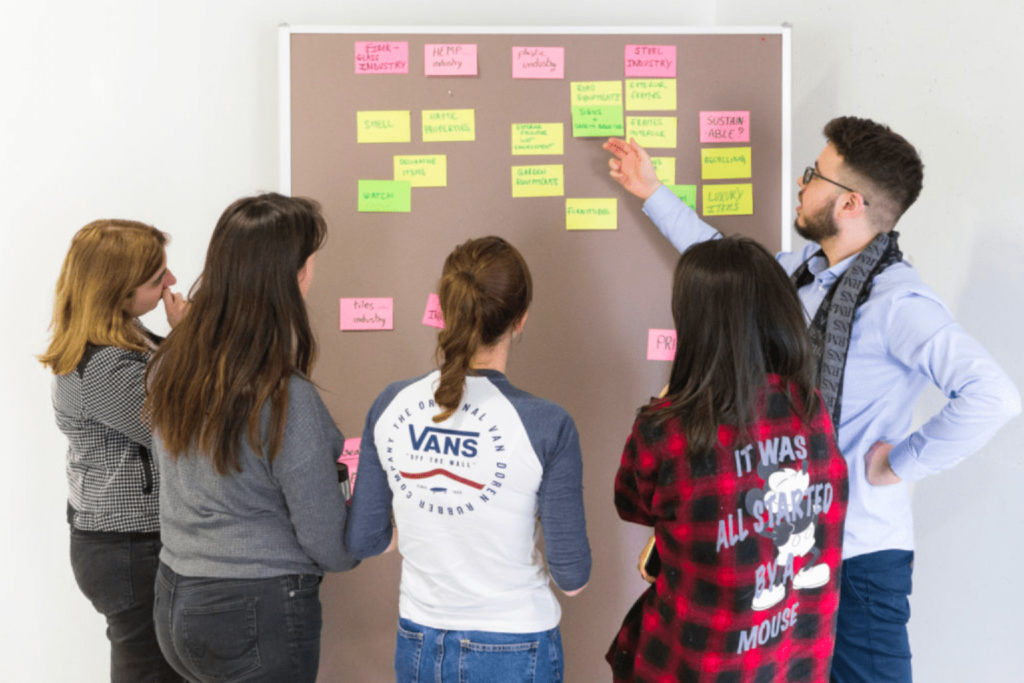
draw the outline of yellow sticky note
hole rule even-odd
[[[410,142],[411,137],[410,128],[410,110],[381,110],[376,111],[357,111],[357,143],[387,143]]]
[[[447,183],[446,155],[442,154],[435,155],[397,155],[393,156],[394,180],[409,181],[412,187],[445,187]]]
[[[722,148],[702,148],[701,153],[701,178],[710,180],[740,178],[751,178],[751,147],[724,147]]]
[[[677,100],[676,79],[626,79],[625,86],[626,110],[654,111],[674,111],[677,107]]]
[[[753,215],[753,207],[752,184],[748,183],[739,184],[703,184],[703,216],[734,215]]]
[[[580,81],[571,83],[571,97],[570,106],[622,106],[622,81]]]
[[[512,123],[511,128],[511,141],[512,155],[562,155],[564,151],[564,125],[560,123]]]
[[[564,196],[563,167],[560,163],[551,165],[528,165],[511,167],[512,194],[513,198],[526,197]]]
[[[566,230],[617,230],[617,198],[566,198]]]
[[[452,109],[450,110],[422,110],[422,138],[424,142],[453,141],[475,141],[475,109]]]
[[[677,116],[657,116],[653,117],[639,116],[628,116],[626,120],[626,139],[633,138],[641,145],[648,148],[677,148]]]
[[[674,185],[676,173],[676,161],[675,157],[650,157],[655,170],[656,175],[659,181],[667,185]]]

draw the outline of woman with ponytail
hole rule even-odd
[[[582,502],[582,461],[578,435],[572,419],[561,407],[514,387],[504,375],[512,339],[522,333],[532,295],[532,280],[520,252],[498,236],[469,240],[455,248],[444,263],[439,292],[445,327],[439,334],[437,352],[441,369],[388,386],[369,410],[361,446],[358,490],[354,496],[346,534],[347,546],[359,557],[378,555],[396,544],[403,558],[395,668],[397,681],[436,681],[479,680],[548,682],[564,679],[559,624],[561,609],[550,585],[551,581],[568,596],[578,593],[588,581],[591,563]],[[546,566],[536,546],[538,521],[544,535]]]

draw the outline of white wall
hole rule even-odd
[[[1024,61],[1019,35],[1024,13],[1015,0],[924,2],[765,2],[761,0],[651,0],[642,7],[617,0],[521,1],[512,5],[465,0],[395,0],[385,5],[292,0],[61,1],[3,0],[0,34],[0,223],[4,334],[0,422],[8,440],[0,483],[3,508],[0,643],[0,679],[14,681],[101,681],[107,678],[107,650],[102,621],[77,591],[68,565],[63,466],[64,440],[52,423],[47,374],[32,358],[45,344],[53,287],[68,239],[78,227],[98,216],[120,216],[148,221],[173,235],[168,262],[184,284],[196,278],[214,220],[229,202],[241,195],[277,188],[277,24],[553,25],[793,24],[793,168],[812,161],[823,144],[819,129],[830,117],[851,112],[889,123],[918,146],[926,163],[925,191],[901,224],[903,249],[962,321],[1000,360],[1019,386],[1024,386],[1024,360],[1014,352],[1022,330],[1024,219],[1010,206],[1024,184],[1018,156],[1024,145],[1018,114],[1024,109],[1017,70]],[[1012,615],[1023,551],[1007,540],[1024,524],[1024,507],[1016,494],[1024,487],[1024,467],[1013,446],[1024,441],[1024,425],[1018,419],[967,464],[920,484],[915,493],[918,547],[911,633],[917,679],[925,681],[1008,680],[1016,666],[1016,624]]]

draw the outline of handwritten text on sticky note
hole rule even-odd
[[[447,167],[446,162],[447,156],[443,154],[433,155],[397,155],[393,156],[394,180],[408,181],[412,187],[445,187],[447,183]]]
[[[674,111],[677,107],[676,79],[626,79],[625,84],[626,110],[642,111]]]
[[[701,111],[699,115],[700,127],[700,142],[750,142],[750,111]]]
[[[562,123],[512,123],[511,128],[511,154],[516,155],[560,155],[564,153],[564,127]]]
[[[564,79],[565,60],[563,47],[512,47],[512,78],[517,79]]]
[[[340,298],[340,331],[393,330],[393,298]]]
[[[357,111],[357,143],[387,143],[410,142],[410,112],[406,110],[385,110],[381,111]]]
[[[431,292],[428,296],[422,320],[423,325],[429,326],[441,329],[445,327],[441,308],[438,295]]]
[[[677,338],[676,331],[671,329],[648,329],[647,360],[665,360],[670,361],[674,360],[676,349]]]
[[[623,107],[618,105],[610,106],[571,106],[572,126],[573,137],[598,137],[619,136],[623,135]]]
[[[751,178],[751,147],[720,147],[718,148],[702,148],[701,153],[701,178],[710,180],[739,178]]]
[[[625,52],[624,73],[626,77],[676,78],[676,47],[672,45],[625,45]]]
[[[570,83],[570,106],[622,106],[622,81],[575,81]]]
[[[411,212],[411,184],[407,181],[381,180],[359,179],[358,184],[358,197],[357,206],[359,212]]]
[[[675,157],[651,157],[657,179],[665,185],[671,185],[675,183],[676,167],[676,161]]]
[[[703,210],[703,216],[734,215],[753,215],[752,184],[748,183],[741,184],[703,184],[702,200]]]
[[[408,73],[409,62],[408,55],[408,43],[403,41],[356,41],[355,46],[355,74],[403,74]]]
[[[563,168],[561,164],[542,165],[511,166],[512,197],[527,197],[564,196]]]
[[[635,138],[640,145],[649,148],[677,148],[677,116],[658,116],[654,117],[636,116],[628,116],[626,120],[626,132],[627,138]]]
[[[449,110],[422,110],[422,138],[424,142],[457,141],[475,141],[475,109],[451,109]]]
[[[424,70],[426,76],[477,76],[477,44],[425,44],[424,49]]]
[[[617,200],[613,198],[566,198],[566,230],[617,230]]]

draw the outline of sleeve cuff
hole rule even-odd
[[[668,217],[676,208],[676,203],[681,201],[669,188],[662,184],[658,188],[644,203],[642,209],[647,216],[656,223],[660,220]]]
[[[897,444],[889,453],[889,464],[901,481],[908,482],[918,481],[930,475],[932,471],[917,460],[909,438]]]

